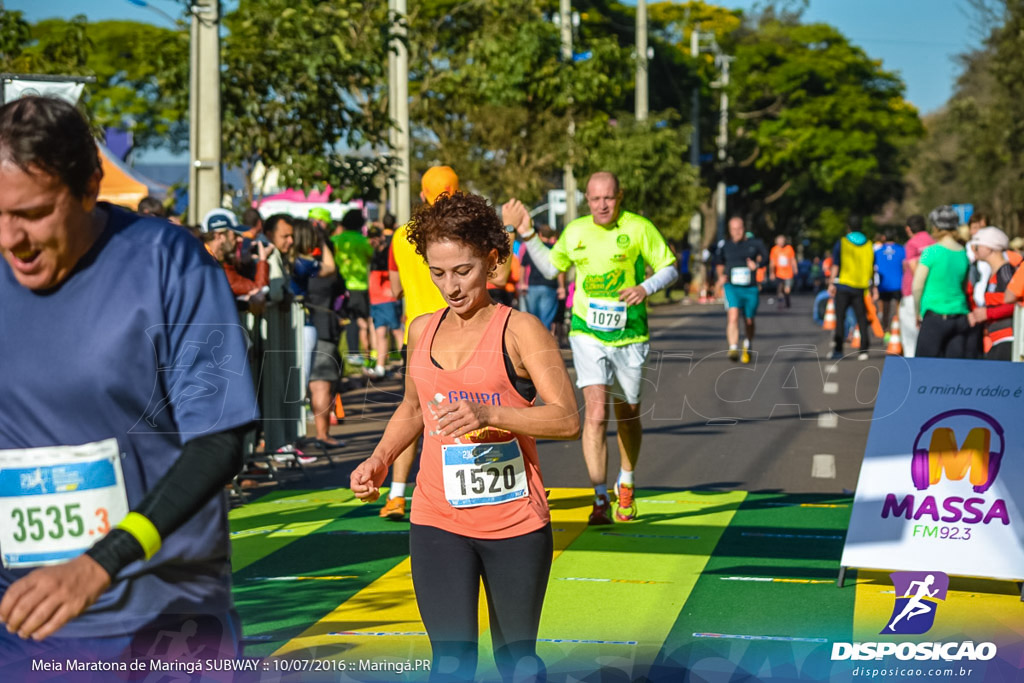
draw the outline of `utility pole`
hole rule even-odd
[[[572,161],[572,147],[575,134],[575,127],[570,96],[568,137],[570,144],[570,157],[564,168],[563,177],[563,184],[565,192],[566,208],[564,218],[565,225],[577,218],[578,213],[576,196],[577,190]],[[573,61],[571,0],[560,0],[560,15],[561,49],[563,62],[570,70]]]
[[[636,52],[635,117],[637,121],[643,121],[647,119],[649,106],[648,83],[648,42],[647,9],[646,0],[638,0],[636,11]]]
[[[387,54],[388,66],[388,115],[389,119],[388,134],[388,153],[393,152],[397,147],[397,97],[395,92],[397,77],[397,54],[390,49]],[[385,185],[385,191],[381,201],[384,206],[391,205],[392,212],[396,211],[397,184],[394,176],[388,175]],[[389,21],[393,21],[394,0],[388,0]]]
[[[221,134],[220,49],[219,30],[220,9],[219,0],[192,0],[190,7],[191,14],[189,127],[190,131],[189,202],[188,219],[190,224],[197,224],[205,213],[222,205],[221,160]]]
[[[404,41],[406,36],[405,23],[407,16],[407,0],[389,0],[393,13],[393,29],[396,35],[393,45],[396,51],[389,57],[389,72],[393,77],[393,85],[391,91],[393,96],[395,129],[393,129],[393,146],[397,159],[394,200],[393,204],[397,224],[402,225],[409,221],[411,216],[411,192],[409,98],[408,87],[409,73],[408,50]],[[392,56],[394,60],[394,69],[390,70]]]
[[[717,139],[718,155],[720,178],[716,189],[717,241],[725,238],[726,214],[726,187],[724,175],[728,137],[729,98],[728,93],[730,65],[733,57],[719,53],[715,59],[721,67],[720,88],[719,133]]]
[[[694,87],[691,98],[691,118],[693,129],[691,147],[691,165],[697,169],[699,178],[700,158],[700,135],[699,104],[700,90],[699,85]],[[700,23],[694,25],[691,31],[691,56],[696,66],[700,51]]]

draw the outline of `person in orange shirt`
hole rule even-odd
[[[580,435],[580,421],[574,390],[555,340],[537,318],[494,302],[487,289],[488,275],[512,255],[504,224],[483,197],[455,192],[420,207],[408,225],[409,240],[427,263],[431,279],[447,306],[416,318],[409,326],[408,357],[404,397],[371,456],[354,470],[349,483],[356,498],[374,501],[393,461],[422,435],[421,462],[412,506],[409,543],[413,584],[419,609],[432,649],[431,679],[474,680],[478,654],[478,607],[481,578],[486,592],[496,664],[503,680],[544,680],[544,665],[536,654],[536,640],[553,551],[550,515],[539,465],[535,438],[574,439]]]
[[[793,247],[787,243],[786,236],[781,234],[775,237],[775,245],[771,250],[769,259],[771,272],[769,276],[777,282],[778,290],[778,309],[783,308],[783,304],[786,309],[791,308],[791,294],[795,273],[795,267],[796,259]]]

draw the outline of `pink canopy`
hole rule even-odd
[[[308,195],[300,189],[293,188],[285,190],[279,193],[262,198],[260,203],[273,200],[282,201],[301,202],[322,203],[331,202],[330,196],[332,191],[332,186],[328,185],[322,191],[312,190]]]

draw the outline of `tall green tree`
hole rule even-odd
[[[915,162],[908,176],[913,189],[905,210],[925,213],[938,204],[969,203],[989,214],[991,221],[1012,235],[1021,234],[1024,218],[1024,127],[1017,112],[1024,90],[1024,59],[1020,47],[1020,37],[1024,32],[1024,3],[1020,0],[972,0],[975,17],[985,36],[979,48],[961,56],[962,71],[952,97],[945,107],[926,120],[928,135],[919,148]]]
[[[852,212],[869,217],[889,201],[900,199],[904,190],[903,175],[909,164],[911,145],[924,134],[916,109],[903,98],[904,84],[831,26],[820,24],[801,25],[791,17],[783,22],[771,15],[737,35],[731,83],[735,116],[732,121],[730,153],[733,163],[726,171],[727,182],[740,188],[734,206],[772,232],[779,231],[810,238],[823,247],[839,236],[842,217]]]
[[[276,169],[285,184],[306,188],[330,184],[341,199],[357,196],[374,198],[382,175],[388,172],[393,162],[386,149],[389,121],[387,111],[386,53],[390,38],[386,3],[379,0],[364,2],[354,0],[240,0],[237,9],[223,17],[228,33],[223,43],[224,161],[250,171],[258,164]],[[259,188],[248,187],[246,194],[251,197]]]
[[[628,53],[609,37],[595,38],[576,51],[589,50],[589,59],[565,62],[560,56],[560,33],[541,3],[534,0],[501,0],[454,3],[443,1],[422,3],[411,17],[413,120],[419,142],[416,154],[419,171],[437,161],[455,166],[470,188],[494,198],[514,195],[532,203],[555,184],[561,166],[574,151],[568,135],[570,116],[579,127],[612,107],[622,96],[629,74]]]
[[[624,194],[624,208],[641,213],[650,218],[667,238],[682,241],[689,230],[690,218],[708,192],[699,184],[698,172],[689,162],[687,152],[690,142],[690,129],[670,118],[651,118],[641,122],[628,115],[615,120],[595,121],[579,133],[586,152],[581,178],[600,170],[612,171],[619,178]]]
[[[29,26],[18,12],[0,10],[0,69],[16,73],[81,76],[94,76],[97,81],[83,89],[82,103],[98,131],[108,126],[132,131],[136,147],[167,146],[182,150],[187,143],[188,36],[186,32],[137,22],[121,21],[87,22],[83,15],[68,19],[48,19]]]

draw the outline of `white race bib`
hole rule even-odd
[[[109,439],[84,445],[0,450],[0,548],[3,565],[8,568],[43,566],[63,562],[82,554],[128,514],[128,507],[117,439]]]
[[[587,326],[591,329],[597,331],[612,332],[624,329],[627,321],[627,304],[621,301],[594,299],[588,301],[587,320]]]
[[[460,508],[498,504],[529,496],[523,456],[517,440],[513,439],[506,442],[474,444],[442,444],[443,478],[446,498],[453,507]]]
[[[785,267],[789,265],[789,261],[787,256],[782,256],[780,255],[777,260],[777,267]]]
[[[751,284],[751,270],[747,267],[733,267],[730,272],[730,283],[737,286],[747,286]]]

